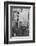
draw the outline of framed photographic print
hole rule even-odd
[[[33,2],[17,2],[8,1],[4,2],[4,43],[6,44],[19,43],[31,43],[35,42],[35,3]]]

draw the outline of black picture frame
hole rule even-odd
[[[15,2],[9,1],[5,1],[4,4],[4,44],[10,44],[21,43],[34,43],[35,41],[35,3],[33,2]],[[33,40],[25,41],[11,41],[11,42],[7,39],[9,39],[8,36],[8,4],[18,4],[22,5],[20,4],[25,5],[25,4],[28,5],[33,5]],[[6,22],[6,26],[5,24]],[[5,16],[6,16],[6,17],[5,18]]]

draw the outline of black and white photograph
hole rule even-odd
[[[10,8],[10,29],[11,29],[10,33],[10,37],[23,36],[29,36],[29,9],[31,8],[27,7],[20,7],[16,6],[18,7],[14,6],[16,7],[12,6]]]
[[[35,26],[34,26],[34,21],[35,19],[34,19],[35,14],[34,14],[34,9],[36,8],[34,6],[35,6],[35,3],[25,3],[25,2],[6,2],[4,3],[5,5],[4,5],[4,8],[5,8],[5,35],[4,35],[5,37],[4,37],[5,43],[26,43],[26,42],[35,42],[35,36],[34,36],[35,29],[34,28]],[[34,27],[33,27],[34,26]]]

